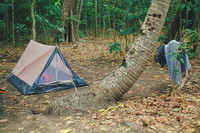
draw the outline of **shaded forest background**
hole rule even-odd
[[[110,52],[118,53],[122,50],[127,50],[129,45],[135,39],[129,36],[136,36],[140,31],[140,27],[148,10],[151,0],[147,0],[143,1],[139,0],[129,0],[125,1],[119,0],[50,0],[52,1],[44,0],[0,0],[0,46],[6,46],[12,44],[14,47],[23,44],[23,42],[27,42],[31,39],[47,44],[54,44],[81,41],[85,37],[92,36],[97,37],[102,36],[108,38],[112,37],[112,42],[108,44],[110,47]],[[173,39],[180,41],[185,42],[188,49],[196,50],[198,46],[197,45],[199,35],[200,23],[200,0],[172,0],[163,32],[159,39],[160,43],[166,43]],[[122,44],[127,46],[123,49],[121,48]],[[191,54],[193,57],[196,53],[192,52]],[[125,41],[118,41],[123,40]]]

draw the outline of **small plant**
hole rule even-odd
[[[109,51],[110,53],[114,53],[117,54],[121,52],[121,44],[117,43],[108,43],[110,44],[109,48],[110,47]]]
[[[55,40],[53,40],[57,43],[60,43],[64,41],[61,34],[59,32],[57,35],[56,33]]]
[[[183,35],[181,41],[182,39],[182,43],[179,48],[179,51],[183,53],[187,53],[188,54],[190,58],[194,58],[197,54],[197,51],[196,50],[198,46],[197,47],[198,41],[198,39],[200,35],[196,30],[187,29],[182,32]]]
[[[24,24],[17,23],[15,27],[16,32],[20,34],[27,34],[28,33],[28,29],[26,25]]]

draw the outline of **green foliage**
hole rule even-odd
[[[27,28],[26,24],[22,24],[18,23],[15,25],[15,29],[16,33],[25,34],[29,33],[28,32],[28,26]]]
[[[200,1],[198,0],[192,0],[194,1],[187,0],[183,0],[183,1],[180,6],[181,11],[182,10],[186,10],[186,14],[188,15],[191,10],[192,12],[192,10],[196,13],[200,12]]]
[[[110,47],[109,51],[110,53],[114,53],[117,54],[121,52],[121,44],[117,43],[108,43],[110,44],[109,49]]]
[[[194,9],[194,11],[197,12],[195,13],[200,12],[200,1],[199,0],[195,0]]]
[[[0,3],[0,14],[3,14],[13,5],[9,4]]]
[[[86,36],[85,32],[81,30],[78,30],[79,37],[83,38],[84,37]]]
[[[60,43],[64,41],[61,34],[56,34],[55,38],[55,42]]]
[[[159,42],[163,44],[167,44],[169,41],[169,37],[167,36],[160,36],[158,40],[158,42]]]
[[[2,20],[0,20],[0,31],[2,31],[5,27],[5,22]]]
[[[126,35],[138,32],[140,28],[141,22],[144,18],[146,14],[148,8],[150,4],[150,0],[140,1],[142,0],[128,0],[124,1],[118,0],[98,0],[98,16],[97,14],[100,23],[98,25],[99,28],[102,28],[104,23],[106,29],[108,30],[112,29],[117,31],[122,35]],[[94,17],[95,13],[94,5],[95,5],[93,0],[85,0],[83,5],[83,9],[82,18],[84,18],[85,21],[86,19],[86,23],[81,25],[82,27],[84,26],[88,26],[89,24],[90,28],[94,28]]]
[[[83,7],[80,20],[77,15],[74,15],[65,19],[71,22],[77,22],[81,25],[78,33],[80,37],[84,37],[89,33],[96,27],[101,29],[97,31],[105,30],[105,33],[109,32],[116,33],[116,31],[128,41],[127,39],[129,34],[138,34],[139,30],[147,12],[149,6],[152,0],[98,0],[97,7],[97,27],[95,24],[95,0],[83,0]],[[61,16],[62,9],[61,0],[37,0],[35,11],[36,21],[37,34],[41,35],[41,38],[55,37],[55,42],[62,42],[63,25],[61,21],[62,14]],[[26,36],[30,35],[32,26],[32,20],[30,12],[31,6],[31,0],[14,0],[15,14],[15,30],[16,36]],[[186,10],[188,15],[192,10],[197,14],[200,10],[200,1],[198,0],[188,1],[190,0],[171,0],[170,8],[167,20],[168,26],[165,28],[167,29],[171,23],[179,7],[183,10]],[[8,40],[12,34],[11,25],[11,0],[7,0],[0,3],[0,16],[1,14],[0,23],[0,32],[8,26],[9,32],[6,36],[5,40]],[[121,44],[117,43],[110,43],[110,52],[119,53],[121,50]],[[186,27],[194,23],[194,20],[190,20],[186,17],[187,18],[182,19],[182,24]],[[190,37],[191,42],[187,42],[187,47],[192,47],[195,42],[193,40],[197,40],[193,33],[188,33],[193,36]],[[165,36],[161,36],[159,39],[160,42],[167,42],[170,40]],[[4,15],[8,15],[9,21],[4,19]],[[115,40],[118,34],[115,34]]]
[[[199,40],[198,39],[200,36],[200,32],[199,34],[196,30],[186,29],[182,38],[183,38],[182,41],[183,39],[182,43],[183,42],[180,47],[179,50],[179,51],[183,53],[184,52],[186,52],[189,56],[189,57],[193,58],[197,55],[196,48]]]
[[[44,35],[45,38],[43,39],[48,39],[50,36],[53,40],[54,37],[54,41],[59,43],[63,41],[61,33],[65,30],[62,28],[61,19],[61,0],[54,0],[50,1],[46,0],[38,0],[37,2],[37,6],[35,12],[37,27],[37,29],[40,29],[36,32],[40,32],[37,34],[41,34],[41,32],[43,36]]]

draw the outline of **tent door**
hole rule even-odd
[[[60,83],[71,83],[73,84],[74,77],[73,76],[70,69],[67,67],[60,57],[58,53],[56,53],[53,59],[50,64],[43,73],[42,73],[38,83],[38,85],[57,84]]]

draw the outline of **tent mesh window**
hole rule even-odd
[[[72,83],[74,79],[73,75],[72,74],[70,69],[68,68],[67,67],[61,59],[59,55],[60,54],[55,54],[55,55],[52,61],[48,67],[42,74],[39,80],[38,85],[52,84],[57,83],[55,84],[60,83]]]

